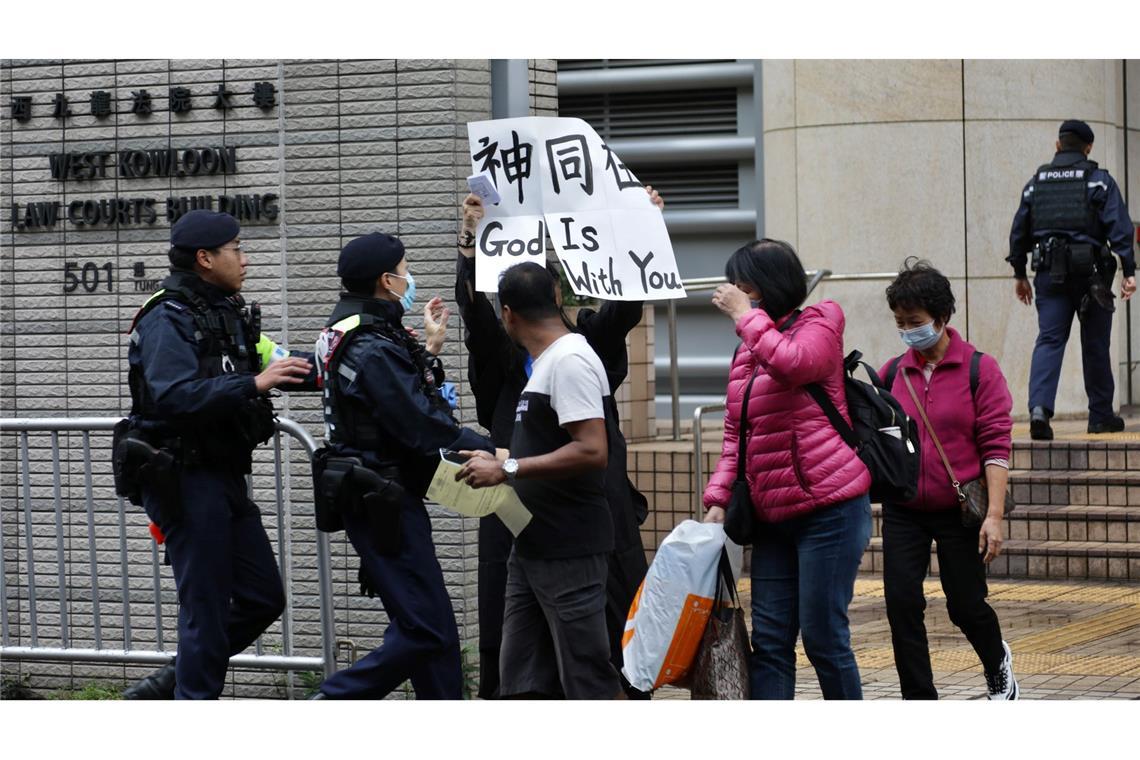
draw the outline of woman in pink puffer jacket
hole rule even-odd
[[[842,415],[849,420],[844,389],[843,347],[844,315],[838,304],[828,300],[795,313],[806,296],[806,276],[797,255],[786,242],[762,239],[737,250],[726,265],[727,284],[717,290],[712,303],[733,319],[742,342],[729,374],[723,452],[703,496],[708,521],[722,522],[736,476],[742,403],[749,380],[755,375],[747,409],[746,475],[756,516],[751,566],[753,630],[752,634],[751,691],[753,699],[790,699],[795,696],[795,640],[802,633],[804,648],[816,671],[825,699],[861,699],[860,675],[851,647],[847,612],[860,562],[871,532],[869,471],[847,445],[803,386],[814,383],[823,387]]]

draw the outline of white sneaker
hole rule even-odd
[[[989,700],[1019,700],[1019,688],[1012,670],[1012,654],[1008,645],[1003,639],[1002,643],[1005,654],[998,672],[994,673],[985,673]]]

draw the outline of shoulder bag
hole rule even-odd
[[[962,485],[957,479],[941,444],[904,368],[902,372],[904,383],[927,430],[933,441],[957,495],[961,509],[961,520],[964,527],[975,527],[981,524],[987,515],[989,508],[988,489],[983,475]],[[1004,515],[1009,515],[1016,507],[1008,488],[1005,494]]]

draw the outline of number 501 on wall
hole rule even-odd
[[[89,261],[84,263],[74,262],[66,262],[64,266],[64,279],[63,292],[67,294],[75,292],[81,287],[85,293],[94,293],[102,283],[102,276],[105,271],[105,281],[107,292],[113,292],[113,264],[109,262],[99,265],[94,262]]]

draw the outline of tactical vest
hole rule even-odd
[[[1094,232],[1095,212],[1090,203],[1088,185],[1093,173],[1098,167],[1097,163],[1086,159],[1067,166],[1048,164],[1038,167],[1033,182],[1033,192],[1030,200],[1032,229],[1035,235],[1048,231],[1086,234],[1091,236]]]
[[[187,308],[195,324],[194,340],[199,344],[197,379],[207,379],[234,372],[257,373],[272,361],[288,354],[260,333],[260,310],[256,303],[247,311],[238,296],[232,309],[211,305],[206,298],[180,281],[178,274],[164,280],[163,287],[147,300],[133,319],[129,332],[131,343],[139,341],[137,326],[145,316],[166,301],[176,301]],[[212,422],[196,425],[194,421],[162,421],[181,441],[185,462],[194,459],[223,461],[234,457],[233,464],[248,472],[248,457],[254,447],[272,433],[274,414],[269,399],[260,397],[238,411],[222,426]],[[132,399],[131,419],[158,421],[154,400],[150,395],[141,366],[132,365],[129,370],[128,381]]]
[[[341,444],[360,451],[371,451],[390,458],[399,459],[398,452],[389,451],[378,425],[372,419],[372,410],[343,397],[338,388],[338,381],[351,383],[356,379],[358,370],[346,357],[348,346],[355,337],[365,332],[374,334],[408,351],[417,370],[419,389],[432,405],[450,414],[450,407],[438,391],[444,375],[439,360],[429,361],[424,351],[417,342],[383,319],[367,313],[358,313],[347,317],[324,329],[317,340],[315,351],[318,368],[318,384],[322,390],[326,440],[334,444]]]

